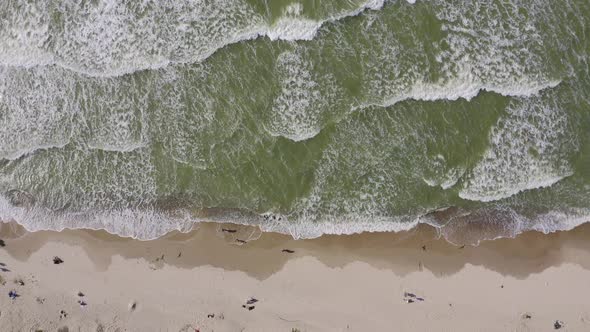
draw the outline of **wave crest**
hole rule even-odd
[[[459,196],[465,199],[487,202],[498,200],[509,197],[522,191],[550,186],[574,173],[568,162],[568,155],[578,148],[577,136],[573,134],[568,116],[556,100],[547,98],[531,98],[515,101],[507,108],[508,116],[499,120],[490,133],[490,145],[479,162],[470,173]]]
[[[172,64],[195,63],[204,61],[218,50],[228,45],[264,36],[274,40],[312,40],[324,23],[356,15],[367,9],[377,10],[383,6],[385,0],[368,0],[355,8],[318,20],[306,18],[292,5],[273,23],[269,23],[267,18],[257,12],[244,0],[207,1],[201,0],[183,0],[172,5],[158,1],[144,0],[130,3],[103,1],[82,3],[67,1],[55,6],[39,1],[5,9],[8,17],[0,23],[0,65],[8,67],[29,67],[55,65],[89,76],[100,77],[120,76],[147,69],[158,69]]]

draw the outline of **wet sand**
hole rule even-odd
[[[555,331],[555,321],[562,321],[560,331],[590,331],[590,225],[583,225],[571,231],[548,234],[529,232],[512,239],[485,241],[478,246],[455,246],[442,239],[433,228],[424,225],[405,233],[369,233],[346,236],[326,236],[312,240],[294,240],[288,236],[271,233],[261,234],[256,228],[234,225],[204,224],[188,234],[173,233],[154,241],[139,241],[117,237],[102,231],[74,230],[28,233],[14,224],[1,224],[0,236],[6,244],[0,250],[1,273],[4,285],[0,286],[0,325],[3,331],[141,331],[540,331]],[[14,299],[9,298],[10,290],[20,295]],[[53,264],[56,256],[64,261],[60,264]],[[251,297],[259,301],[247,305]]]

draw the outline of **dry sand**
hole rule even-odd
[[[295,241],[284,235],[264,234],[257,240],[241,245],[235,239],[246,240],[259,236],[255,229],[232,225],[203,224],[190,234],[172,234],[154,241],[138,241],[119,238],[100,231],[75,231],[27,233],[14,224],[3,224],[0,233],[6,244],[0,251],[0,261],[7,271],[0,272],[5,284],[0,287],[0,331],[337,331],[554,331],[555,320],[563,321],[562,331],[590,331],[590,225],[581,226],[573,231],[546,235],[530,232],[516,238],[484,242],[478,247],[450,245],[426,225],[408,233],[392,234],[365,234],[350,236],[326,236],[316,240]],[[258,299],[252,311],[242,307],[251,296]],[[406,303],[405,292],[421,297],[425,300]],[[20,296],[11,300],[8,294],[13,289]],[[54,264],[53,256],[61,257],[63,264]],[[223,232],[222,228],[238,231],[234,233]]]

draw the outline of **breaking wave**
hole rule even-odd
[[[126,3],[110,1],[87,2],[65,1],[57,5],[39,0],[14,8],[7,2],[0,6],[0,11],[8,15],[0,23],[0,66],[29,68],[39,66],[57,65],[76,72],[95,77],[111,77],[124,75],[143,70],[155,70],[174,64],[196,63],[204,61],[218,50],[228,45],[265,36],[273,40],[311,40],[325,23],[356,15],[366,10],[379,10],[384,4],[384,0],[367,0],[353,8],[332,14],[322,19],[311,19],[302,14],[302,5],[296,3],[289,5],[276,20],[257,12],[244,0],[219,1],[185,0],[172,4],[149,0]]]

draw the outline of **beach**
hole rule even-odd
[[[72,230],[28,233],[15,224],[2,224],[1,235],[5,245],[0,256],[3,264],[0,325],[3,331],[533,331],[555,330],[578,331],[590,329],[590,304],[586,298],[590,291],[590,265],[588,236],[590,228],[587,224],[568,232],[559,232],[547,235],[529,231],[513,239],[484,240],[479,246],[456,246],[439,237],[434,229],[426,226],[405,233],[368,233],[346,236],[325,236],[317,239],[295,240],[288,236],[272,233],[259,233],[251,227],[204,223],[188,234],[174,233],[153,241],[143,241],[121,238],[102,231]],[[252,239],[241,243],[235,240],[248,236]],[[7,295],[12,290],[19,296],[13,299]],[[55,265],[55,257],[62,261]]]
[[[91,0],[0,1],[0,331],[193,331],[590,331],[590,58],[590,0],[451,1],[447,0]]]

